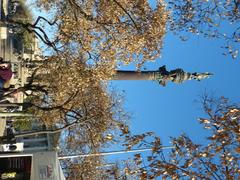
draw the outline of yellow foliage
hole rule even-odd
[[[45,7],[50,13],[53,8],[55,11],[54,18],[56,18],[58,23],[56,37],[59,41],[59,44],[67,46],[70,44],[74,44],[74,49],[83,53],[87,56],[90,54],[98,56],[97,60],[107,62],[113,64],[118,62],[126,64],[133,62],[137,62],[137,66],[141,66],[145,61],[152,60],[159,57],[162,46],[162,42],[166,29],[166,24],[168,17],[168,13],[165,9],[163,1],[159,0],[155,9],[151,8],[149,2],[146,0],[103,0],[99,1],[93,0],[84,1],[72,0],[65,0],[60,2],[54,1],[37,0],[38,5],[41,7]]]

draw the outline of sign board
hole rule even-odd
[[[24,147],[24,143],[22,142],[18,143],[12,144],[0,144],[0,152],[19,152],[23,151]]]
[[[7,39],[7,27],[0,27],[0,39],[2,40],[3,39]]]

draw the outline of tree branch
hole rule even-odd
[[[133,18],[128,12],[117,0],[113,0],[113,2],[114,2],[123,10],[133,23],[136,29],[139,30],[139,29],[134,19]]]

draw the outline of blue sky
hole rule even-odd
[[[205,92],[212,94],[217,97],[224,96],[231,99],[234,102],[239,102],[240,92],[239,76],[240,70],[240,61],[222,55],[223,49],[219,48],[224,43],[220,40],[210,40],[195,36],[184,42],[178,39],[178,37],[168,33],[164,41],[164,46],[162,54],[162,58],[157,59],[155,63],[148,63],[145,68],[155,70],[166,64],[168,69],[182,68],[186,71],[193,72],[210,72],[215,75],[210,78],[199,82],[194,80],[179,84],[168,83],[166,87],[159,86],[158,83],[150,81],[115,81],[111,83],[120,90],[124,90],[126,97],[126,102],[125,104],[126,110],[132,112],[131,128],[134,133],[140,133],[148,131],[153,131],[160,136],[164,145],[169,145],[169,136],[177,136],[184,132],[194,140],[199,143],[204,143],[204,138],[206,135],[206,130],[202,129],[197,120],[200,117],[206,117],[201,108],[200,97]]]

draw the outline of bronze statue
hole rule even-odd
[[[160,67],[158,71],[155,71],[155,78],[162,86],[166,86],[167,81],[171,81],[175,83],[181,83],[187,80],[191,80],[194,79],[199,81],[203,79],[207,78],[213,74],[207,72],[205,73],[192,73],[184,72],[183,69],[178,68],[178,69],[173,70],[169,71],[166,70],[166,66],[165,65],[161,67]]]

